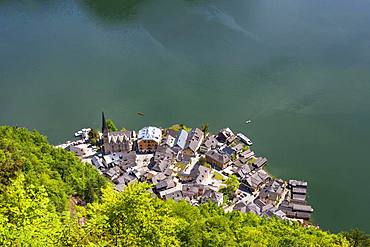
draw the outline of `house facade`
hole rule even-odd
[[[161,142],[162,136],[162,130],[156,127],[148,126],[150,127],[145,127],[138,132],[137,140],[138,150],[139,152],[144,153],[154,153]]]

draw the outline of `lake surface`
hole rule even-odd
[[[0,0],[0,124],[18,125],[38,130],[47,135],[51,143],[60,143],[70,138],[74,131],[87,126],[100,127],[100,115],[102,110],[120,126],[137,129],[150,124],[164,127],[178,122],[193,126],[200,126],[207,121],[213,131],[226,126],[245,133],[254,141],[256,154],[269,158],[269,170],[278,177],[303,179],[309,182],[309,199],[315,209],[314,222],[333,232],[357,227],[370,232],[370,1],[326,0],[222,0],[209,1],[195,0],[148,0],[22,1]],[[136,112],[145,112],[145,117],[138,116]],[[249,119],[253,121],[248,126],[244,122]]]

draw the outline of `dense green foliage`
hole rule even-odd
[[[27,185],[27,183],[24,175],[20,174],[9,186],[7,186],[0,196],[0,246],[19,246],[23,245],[44,246],[50,246],[57,242],[58,238],[62,231],[62,216],[57,213],[55,206],[51,203],[44,186]]]
[[[370,245],[370,235],[363,232],[358,229],[353,229],[348,232],[343,233],[343,234],[350,244],[350,246],[357,247],[369,247]]]
[[[31,184],[37,187],[43,186],[51,200],[55,205],[59,212],[65,209],[68,197],[73,194],[76,194],[89,203],[99,196],[101,187],[105,184],[105,179],[90,165],[81,163],[75,155],[60,148],[55,148],[48,143],[45,137],[35,131],[29,131],[23,128],[7,127],[0,127],[0,191],[2,192],[9,183],[11,178],[15,178],[18,174],[23,173],[27,184]]]
[[[223,209],[213,204],[204,204],[196,208],[185,202],[164,201],[153,197],[148,191],[149,185],[145,183],[132,184],[126,187],[124,192],[118,192],[88,165],[82,164],[73,154],[50,146],[44,137],[34,131],[8,127],[0,127],[0,176],[1,182],[0,205],[0,246],[172,246],[350,246],[343,235],[330,234],[312,227],[306,228],[294,223],[273,219],[265,219],[252,214],[244,214],[237,212],[225,213]],[[76,206],[76,201],[70,197],[75,193],[90,203],[86,207]],[[364,235],[356,233],[346,236],[349,240],[354,239],[364,241]],[[238,186],[232,178],[227,183],[231,192]]]
[[[225,194],[229,196],[230,197],[234,194],[239,187],[240,186],[240,182],[239,181],[235,175],[231,175],[225,182],[226,187],[227,186],[224,190],[225,190]]]
[[[95,129],[91,129],[91,130],[88,135],[89,137],[90,142],[91,144],[96,146],[97,144],[98,146],[98,142],[100,138],[99,132]]]
[[[107,127],[109,131],[118,131],[118,129],[115,124],[113,120],[109,119],[107,119],[106,122]]]

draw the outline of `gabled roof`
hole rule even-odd
[[[239,156],[244,158],[246,159],[250,159],[253,155],[254,157],[254,152],[249,149],[249,150],[242,152]]]
[[[161,129],[160,129],[156,127],[148,126],[150,127],[145,127],[140,130],[138,134],[138,139],[141,140],[153,140],[157,142],[158,143],[161,141],[162,133]]]
[[[202,195],[201,202],[203,203],[208,201],[212,201],[218,204],[219,205],[223,203],[223,194],[219,192],[215,191],[211,189],[206,189],[205,193]]]
[[[257,169],[262,168],[265,164],[266,166],[267,161],[267,160],[268,159],[264,158],[259,157],[253,164],[253,166]]]
[[[174,145],[180,147],[182,150],[185,147],[186,141],[188,137],[188,132],[186,132],[186,131],[182,129],[178,131],[176,138],[175,143]]]
[[[234,205],[233,210],[237,210],[244,213],[246,212],[246,205],[247,207],[246,203],[245,203],[242,201],[238,202],[238,203]]]
[[[234,134],[230,128],[223,128],[225,129],[221,129],[218,134],[216,138],[217,138],[218,141],[223,143],[227,141],[227,139],[228,139],[234,136]]]
[[[157,183],[158,183],[163,180],[167,178],[167,176],[163,173],[160,173],[156,174],[156,175],[152,177],[152,183],[156,184]]]
[[[196,179],[196,181],[198,184],[202,183],[206,180],[210,173],[211,169],[203,166],[199,166],[198,171],[198,175]]]
[[[217,150],[210,150],[206,152],[206,156],[207,156],[213,160],[214,160],[220,163],[225,164],[229,162],[230,161],[230,157],[225,153],[221,151]]]
[[[293,187],[292,190],[292,192],[297,194],[301,194],[305,195],[307,192],[307,188],[301,187]]]
[[[163,193],[163,197],[167,200],[170,199],[174,199],[172,200],[178,201],[182,199],[183,199],[183,195],[181,190],[177,190],[175,191],[171,191],[171,192],[167,194],[166,191],[160,192]],[[173,189],[169,189],[169,191],[171,190]]]
[[[204,135],[202,131],[198,128],[193,128],[189,134],[185,144],[184,149],[186,149],[188,148],[194,152],[196,152],[200,145],[204,137]]]
[[[113,132],[109,132],[108,135],[108,142],[111,143],[120,143],[128,141],[132,138],[135,132],[131,131],[117,131]]]
[[[209,149],[212,149],[217,147],[218,142],[215,136],[213,135],[209,136],[208,136],[205,141],[204,144],[205,147]]]
[[[261,213],[261,209],[254,203],[249,203],[246,207],[246,212],[252,212],[258,215],[262,214]]]
[[[173,152],[170,148],[160,147],[159,147],[156,152],[153,159],[154,164],[151,169],[152,169],[159,172],[164,172],[172,163],[175,157]]]
[[[306,195],[298,194],[292,194],[292,199],[296,201],[298,201],[305,202],[306,198]]]
[[[201,184],[183,184],[182,188],[182,192],[184,197],[189,197],[200,196],[204,193],[205,189],[205,186]]]
[[[168,178],[166,179],[161,181],[155,185],[155,187],[157,190],[168,189],[172,188],[176,186],[175,182],[170,178]]]
[[[307,187],[307,182],[305,181],[293,180],[289,180],[289,185],[293,187]]]
[[[242,166],[237,169],[237,174],[242,178],[243,178],[252,171],[251,167],[247,164],[246,164]]]
[[[313,212],[313,208],[309,205],[303,205],[297,204],[293,204],[293,211],[309,212]]]

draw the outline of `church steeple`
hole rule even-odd
[[[104,112],[102,112],[102,133],[104,133],[108,130],[105,118]]]

